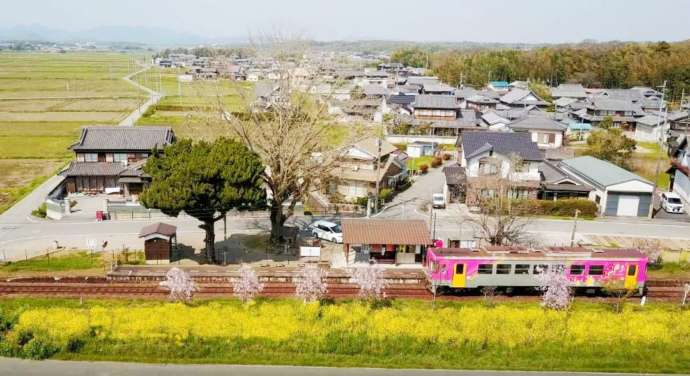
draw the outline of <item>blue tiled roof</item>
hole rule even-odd
[[[495,88],[507,88],[509,87],[509,83],[506,81],[490,81],[489,84]]]

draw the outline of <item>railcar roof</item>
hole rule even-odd
[[[602,249],[578,247],[550,247],[542,249],[530,249],[522,247],[500,246],[490,246],[479,249],[457,248],[433,248],[429,250],[436,255],[449,257],[488,258],[492,257],[503,258],[529,259],[550,258],[588,258],[605,259],[609,258],[614,259],[635,259],[646,258],[646,255],[638,249],[627,248],[623,249]]]

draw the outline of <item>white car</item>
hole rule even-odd
[[[682,201],[680,197],[676,194],[672,192],[665,192],[661,194],[661,206],[666,212],[671,213],[684,213],[684,206]]]
[[[314,222],[310,225],[312,232],[313,236],[318,238],[336,243],[343,243],[343,236],[341,228],[338,224],[331,222],[323,220],[319,220]]]
[[[432,194],[432,207],[435,208],[445,208],[446,204],[445,203],[445,198],[443,194],[441,193],[436,193]]]

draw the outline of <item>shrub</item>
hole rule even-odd
[[[583,218],[592,218],[596,217],[598,208],[595,202],[584,199],[565,199],[563,200],[518,200],[513,205],[513,209],[518,211],[521,215],[538,215],[561,216],[571,217],[575,215],[576,210],[580,211],[579,216]]]
[[[407,189],[411,186],[411,182],[409,178],[406,177],[398,183],[397,189],[400,193],[401,192]]]
[[[394,144],[395,147],[401,151],[405,152],[407,149],[407,144]]]
[[[442,159],[445,161],[447,161],[451,159],[451,155],[446,153],[442,154]]]
[[[429,166],[426,164],[421,164],[419,167],[419,169],[420,173],[424,174],[428,172]]]
[[[442,159],[439,157],[434,157],[431,162],[431,167],[433,168],[437,168],[441,166],[442,164]]]
[[[37,360],[46,359],[59,351],[59,347],[55,345],[48,341],[41,339],[37,338],[33,338],[27,343],[23,346],[22,353],[24,357]]]
[[[393,197],[393,190],[389,188],[384,188],[380,190],[379,195],[379,200],[383,201],[384,202],[389,202]]]
[[[0,310],[0,335],[5,332],[9,331],[13,327],[17,320],[17,319],[16,315],[12,316]]]
[[[47,214],[47,207],[46,203],[42,203],[36,210],[33,210],[31,214],[36,217],[42,218],[46,218]]]
[[[368,197],[364,196],[360,197],[355,198],[354,203],[357,205],[364,207],[366,207],[368,203]]]

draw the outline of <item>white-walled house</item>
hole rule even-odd
[[[541,149],[553,149],[562,147],[564,135],[567,129],[566,125],[552,119],[545,115],[532,115],[519,119],[508,125],[508,128],[516,132],[529,132],[531,136],[532,141],[536,143]]]
[[[636,141],[649,142],[653,142],[658,143],[666,133],[668,129],[668,125],[665,118],[665,115],[657,116],[659,115],[646,115],[637,119],[635,130],[633,137]]]
[[[597,203],[600,215],[612,216],[648,217],[652,215],[652,200],[654,189],[654,184],[643,178],[614,164],[589,156],[583,156],[562,161],[559,166],[575,178],[594,188],[589,195],[589,199]]]
[[[331,171],[332,181],[329,193],[342,195],[345,199],[350,201],[361,197],[365,197],[375,192],[376,183],[378,180],[380,189],[387,188],[395,189],[407,175],[407,155],[386,141],[381,140],[380,151],[377,138],[368,138],[346,147],[341,150],[337,162],[337,166]],[[379,157],[379,168],[377,177],[377,157]]]
[[[481,198],[494,197],[497,193],[491,181],[506,179],[511,181],[511,192],[507,193],[514,199],[531,199],[536,198],[540,185],[541,176],[539,172],[539,165],[543,159],[542,154],[527,132],[468,132],[463,134],[460,153],[460,165],[464,168],[467,181],[466,193],[467,203],[473,205],[478,203]]]
[[[679,195],[684,200],[686,204],[690,204],[690,149],[687,137],[683,137],[678,146],[672,154],[672,165],[668,172],[671,176],[671,191]]]

